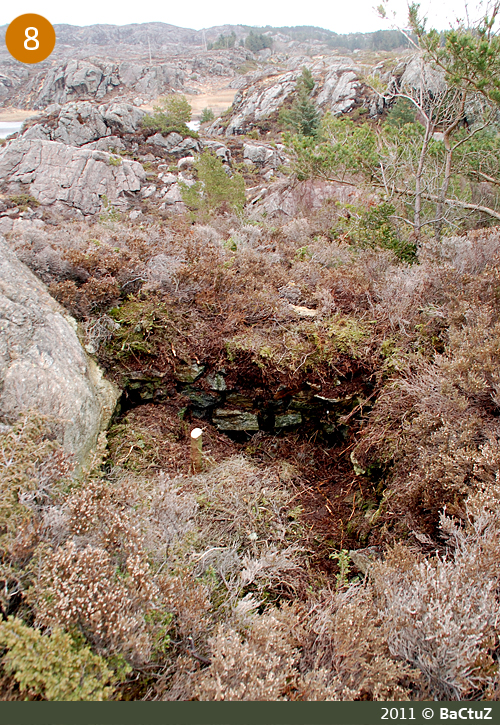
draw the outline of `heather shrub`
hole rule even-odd
[[[33,413],[22,416],[13,426],[5,426],[0,435],[0,478],[2,482],[0,489],[0,605],[4,613],[11,613],[33,577],[25,571],[41,538],[46,535],[45,519],[69,482],[69,476],[73,468],[71,461],[64,453],[56,437],[57,423]]]
[[[419,259],[431,262],[435,264],[451,264],[459,273],[476,274],[481,272],[488,266],[497,264],[500,252],[500,227],[473,230],[462,236],[451,236],[442,238],[439,243],[432,239],[425,240],[419,250]]]
[[[333,593],[328,591],[323,592],[318,600],[311,602],[307,629],[302,644],[303,651],[300,666],[302,676],[300,684],[301,698],[309,700],[400,700],[413,699],[410,689],[418,679],[418,672],[401,660],[395,660],[391,654],[370,585],[354,585],[345,591]]]
[[[195,675],[193,695],[197,699],[210,701],[231,700],[242,701],[253,700],[257,701],[288,699],[290,688],[293,683],[294,665],[298,658],[297,639],[300,630],[294,631],[286,620],[287,615],[294,616],[285,608],[280,612],[270,612],[265,615],[255,617],[243,635],[229,625],[219,625],[209,641],[210,651],[210,666]]]
[[[498,315],[495,300],[498,295],[497,271],[486,269],[476,276],[459,276],[447,268],[434,271],[430,281],[425,281],[420,273],[406,277],[407,296],[402,299],[402,310],[408,321],[402,320],[407,337],[404,354],[400,342],[399,360],[390,372],[391,376],[378,398],[354,455],[365,471],[374,463],[385,466],[387,485],[393,505],[404,511],[413,529],[422,525],[431,536],[437,524],[438,512],[444,503],[457,505],[476,489],[478,482],[473,473],[474,463],[482,445],[497,432],[499,349]],[[390,322],[395,308],[388,298],[383,305]],[[454,295],[449,290],[448,284],[454,284]],[[421,306],[415,310],[417,299]],[[397,276],[394,285],[400,286]]]
[[[445,515],[441,515],[441,528],[453,545],[447,555],[424,558],[398,546],[382,563],[374,564],[371,573],[382,621],[382,627],[392,656],[410,663],[421,672],[429,692],[436,699],[470,699],[495,684],[497,666],[492,655],[498,643],[498,604],[497,591],[500,574],[498,558],[499,509],[493,513],[483,512],[463,527]]]
[[[142,606],[147,609],[155,597],[155,590],[149,574],[149,566],[140,555],[128,557],[121,578],[108,553],[104,550],[88,546],[79,551],[74,542],[68,542],[44,558],[36,587],[35,604],[38,625],[45,627],[59,626],[70,632],[82,632],[98,653],[105,655],[123,654],[136,662],[145,662],[149,656],[151,644],[147,633]]]
[[[278,588],[296,588],[303,578],[300,569],[300,548],[297,541],[301,532],[297,520],[301,510],[287,505],[292,496],[285,480],[281,480],[275,473],[260,471],[242,456],[232,456],[205,473],[177,483],[185,490],[195,493],[199,509],[196,519],[197,535],[193,542],[198,552],[195,557],[194,576],[215,575],[220,597],[235,601],[250,591],[265,593],[270,599]]]
[[[11,426],[4,426],[4,430],[0,434],[0,466],[2,485],[0,492],[0,534],[4,541],[15,534],[22,526],[43,510],[61,491],[72,469],[71,462],[64,453],[51,427],[57,428],[56,421],[51,422],[37,414],[25,414]]]

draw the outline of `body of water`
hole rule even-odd
[[[21,129],[23,122],[21,121],[19,122],[0,122],[0,139],[5,138],[9,135],[13,133],[17,132]]]

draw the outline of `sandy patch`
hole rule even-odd
[[[233,102],[236,91],[233,89],[227,88],[225,89],[221,89],[214,92],[204,93],[194,96],[189,96],[188,99],[192,108],[193,117],[196,119],[201,113],[204,108],[211,108],[215,115],[218,116],[230,106]]]
[[[13,108],[0,108],[0,122],[18,122],[23,121],[27,118],[38,115],[38,113],[32,110],[25,110]]]
[[[204,90],[198,95],[185,94],[192,108],[192,120],[199,120],[201,113],[204,108],[211,108],[216,117],[229,108],[233,102],[236,90],[226,87],[224,88],[211,88]],[[151,111],[153,107],[157,103],[158,99],[152,103],[141,106],[144,110]]]

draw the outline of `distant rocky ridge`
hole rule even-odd
[[[265,75],[295,70],[303,59],[326,58],[339,55],[328,43],[335,37],[341,41],[341,37],[322,29],[260,29],[272,40],[272,47],[253,53],[243,44],[251,29],[245,26],[225,25],[197,31],[160,23],[146,23],[123,26],[97,25],[84,27],[55,25],[57,40],[55,50],[47,60],[32,67],[20,65],[10,56],[2,42],[7,26],[0,27],[0,106],[39,110],[52,104],[78,100],[109,101],[114,99],[127,101],[139,106],[169,92],[199,93],[203,81],[215,77],[226,78],[231,87],[240,88]],[[220,35],[235,37],[235,46],[229,49],[207,51],[207,46]],[[262,61],[270,61],[263,69]],[[358,34],[362,39],[370,34]],[[352,60],[347,59],[347,65],[353,65]]]
[[[119,92],[123,95],[141,96],[141,102],[155,98],[166,92],[183,88],[185,73],[173,63],[164,63],[151,66],[127,61],[117,63],[101,58],[91,58],[87,60],[70,60],[59,65],[44,69],[18,82],[6,75],[0,78],[0,97],[3,93],[4,103],[20,108],[41,109],[53,103],[62,103],[83,98],[90,98],[100,101],[104,98]]]
[[[0,102],[2,106],[39,110],[51,104],[83,99],[100,101],[115,98],[132,101],[137,105],[154,100],[159,96],[175,91],[191,93],[198,92],[192,85],[193,81],[200,78],[217,77],[233,78],[238,68],[247,60],[248,51],[237,49],[223,52],[198,53],[189,57],[172,57],[168,61],[155,59],[151,64],[144,60],[132,60],[116,61],[109,58],[88,56],[84,59],[64,59],[58,62],[40,64],[33,70],[20,69],[18,65],[7,60],[0,63]]]
[[[276,28],[269,26],[257,28],[251,26],[226,24],[199,30],[184,28],[160,22],[121,25],[97,24],[82,27],[65,24],[55,24],[57,41],[55,53],[78,52],[85,48],[113,50],[113,55],[126,58],[128,52],[161,52],[180,53],[197,48],[206,49],[207,44],[216,41],[219,37],[234,34],[237,45],[252,32],[268,34],[280,51],[284,46],[295,49],[301,47],[348,48],[352,50],[358,48],[380,48],[380,33],[362,33],[348,34],[343,36],[326,29],[311,27],[290,27]],[[394,31],[385,31],[390,41],[388,49],[395,47],[398,42],[404,42],[404,38],[398,39],[398,33]],[[8,25],[0,26],[0,46],[2,46]]]

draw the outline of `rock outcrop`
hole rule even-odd
[[[442,93],[446,90],[446,84],[445,75],[442,70],[433,68],[430,64],[422,63],[421,59],[417,57],[413,57],[400,65],[400,69],[404,69],[400,78],[399,87],[403,89],[411,89],[417,92],[423,91],[434,95]],[[395,75],[398,76],[398,69],[395,69]]]
[[[95,363],[84,351],[75,332],[76,323],[49,294],[42,282],[19,261],[4,239],[0,237],[0,420],[5,424],[13,423],[20,413],[32,410],[59,421],[57,432],[66,452],[75,456],[77,462],[83,462],[96,442],[99,432],[105,429],[116,404],[119,392],[115,385],[104,379],[101,371]]]
[[[161,63],[154,65],[130,61],[114,62],[101,58],[72,59],[32,74],[21,83],[11,90],[8,96],[10,104],[22,108],[42,109],[53,103],[64,104],[70,101],[83,100],[101,101],[111,94],[119,93],[123,96],[134,98],[138,97],[142,102],[153,99],[174,89],[182,89],[184,82],[185,72],[173,63]]]
[[[9,193],[26,193],[33,197],[42,205],[50,205],[58,202],[74,209],[84,215],[94,214],[110,204],[124,210],[128,207],[127,195],[135,196],[146,177],[143,167],[137,162],[122,159],[106,152],[83,148],[77,148],[57,142],[22,138],[10,142],[0,152],[0,179]]]
[[[282,144],[276,145],[280,147],[274,148],[264,144],[244,143],[243,148],[243,157],[245,162],[261,167],[267,166],[273,169],[277,169],[280,164],[286,163],[287,159],[284,153],[284,147]]]
[[[230,136],[234,134],[242,134],[257,122],[268,117],[279,109],[285,101],[294,91],[300,72],[289,72],[276,77],[266,78],[255,83],[245,89],[240,90],[236,95],[233,104],[233,109],[227,125],[219,119],[208,129],[209,134]]]
[[[353,204],[361,196],[361,192],[357,187],[316,179],[299,182],[291,182],[287,180],[279,181],[262,190],[260,194],[249,204],[254,207],[256,217],[264,213],[269,218],[284,216],[289,217],[294,217],[302,213],[320,209],[329,200],[346,204]]]
[[[331,63],[328,68],[323,82],[321,84],[321,89],[315,100],[316,105],[323,110],[328,110],[335,115],[348,111],[355,105],[358,94],[362,87],[362,84],[359,77],[360,69],[354,65],[350,59],[346,58],[339,58]]]
[[[58,141],[68,145],[77,146],[82,146],[106,137],[134,133],[140,128],[141,121],[146,112],[125,102],[97,106],[87,101],[67,103],[63,106],[56,104],[49,106],[41,117],[23,133],[23,138]]]
[[[361,79],[361,70],[350,58],[337,56],[312,62],[309,58],[293,58],[289,63],[289,72],[279,73],[274,66],[235,79],[230,86],[239,89],[235,97],[230,115],[222,119],[217,119],[207,131],[212,135],[225,135],[244,134],[259,122],[272,116],[288,101],[290,101],[297,88],[297,82],[304,66],[309,67],[316,84],[311,96],[315,104],[322,112],[328,111],[335,115],[346,112],[358,105],[363,105],[372,112],[376,95]]]

